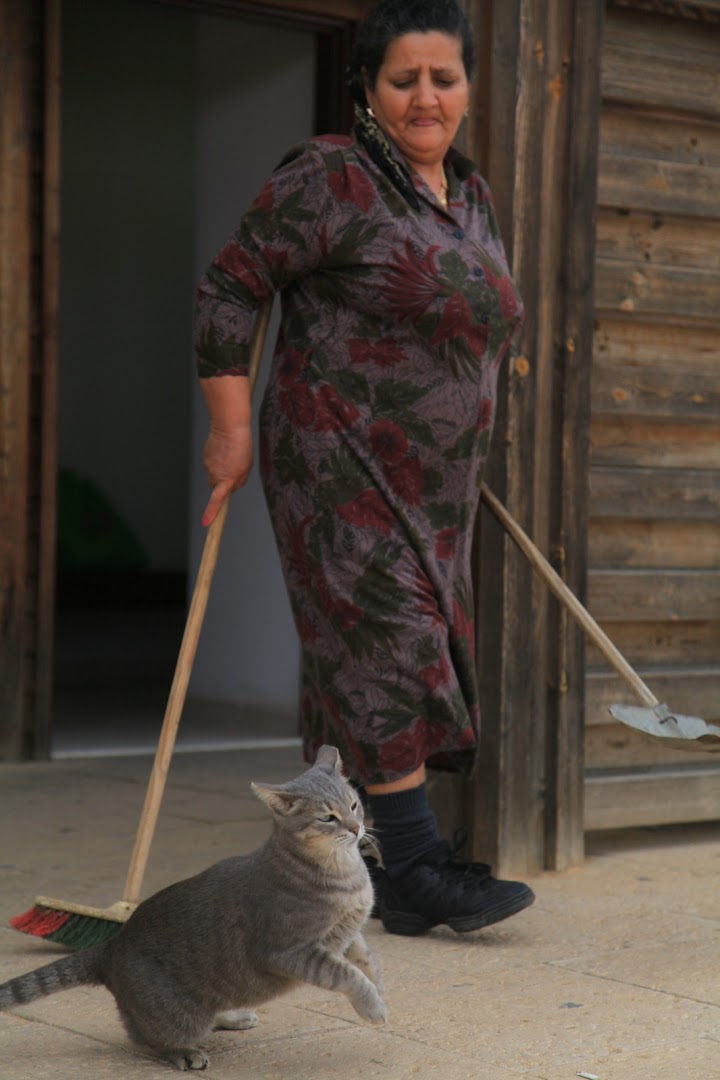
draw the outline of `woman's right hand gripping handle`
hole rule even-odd
[[[210,415],[210,430],[204,447],[203,460],[212,492],[202,518],[203,526],[210,526],[225,499],[234,491],[246,483],[253,464],[253,445],[251,425],[251,408],[249,379],[244,376],[227,375],[201,379],[200,383]]]

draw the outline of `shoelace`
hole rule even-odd
[[[454,830],[451,843],[443,841],[442,843],[445,855],[445,861],[455,869],[470,873],[477,879],[478,877],[485,878],[491,875],[491,867],[485,863],[475,862],[459,854],[465,848],[468,838],[468,831],[465,827],[461,826]],[[441,846],[438,845],[438,852]]]
[[[439,887],[446,891],[448,887],[458,889],[464,893],[477,889],[478,885],[490,877],[490,867],[485,864],[456,859],[457,849],[465,844],[466,834],[458,845],[456,837],[452,846],[446,841],[440,841],[432,851],[428,853],[415,865],[426,872],[423,876],[431,875],[432,883],[427,882],[428,892]]]

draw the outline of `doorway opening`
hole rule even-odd
[[[204,538],[199,519],[208,493],[200,457],[208,422],[194,377],[191,342],[193,285],[287,148],[315,131],[315,94],[320,36],[303,26],[214,15],[137,0],[109,0],[101,6],[66,0],[63,12],[63,52],[59,406],[58,575],[52,757],[154,752],[182,635],[187,603]],[[297,741],[296,701],[299,661],[295,633],[257,477],[233,501],[178,740],[178,750]]]

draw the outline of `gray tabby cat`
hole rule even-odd
[[[5,1009],[75,986],[104,984],[113,994],[129,1037],[183,1069],[206,1069],[209,1060],[201,1045],[213,1029],[245,1029],[258,1023],[250,1009],[304,983],[346,994],[359,1016],[372,1023],[386,1022],[377,963],[361,932],[373,904],[372,887],[358,845],[364,834],[362,804],[344,776],[336,748],[321,747],[315,765],[296,779],[282,785],[252,784],[252,790],[272,811],[274,828],[268,842],[252,854],[224,859],[198,875],[172,885],[143,901],[116,937],[0,985],[0,1008]]]

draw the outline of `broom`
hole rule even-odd
[[[128,871],[123,898],[107,908],[98,908],[42,896],[36,897],[34,908],[10,920],[10,926],[16,930],[60,944],[69,949],[81,949],[106,940],[118,933],[137,906],[183,707],[229,505],[227,497],[207,533],[170,691],[158,745]],[[251,394],[254,389],[272,307],[272,300],[264,303],[256,317],[250,348],[249,376]]]

